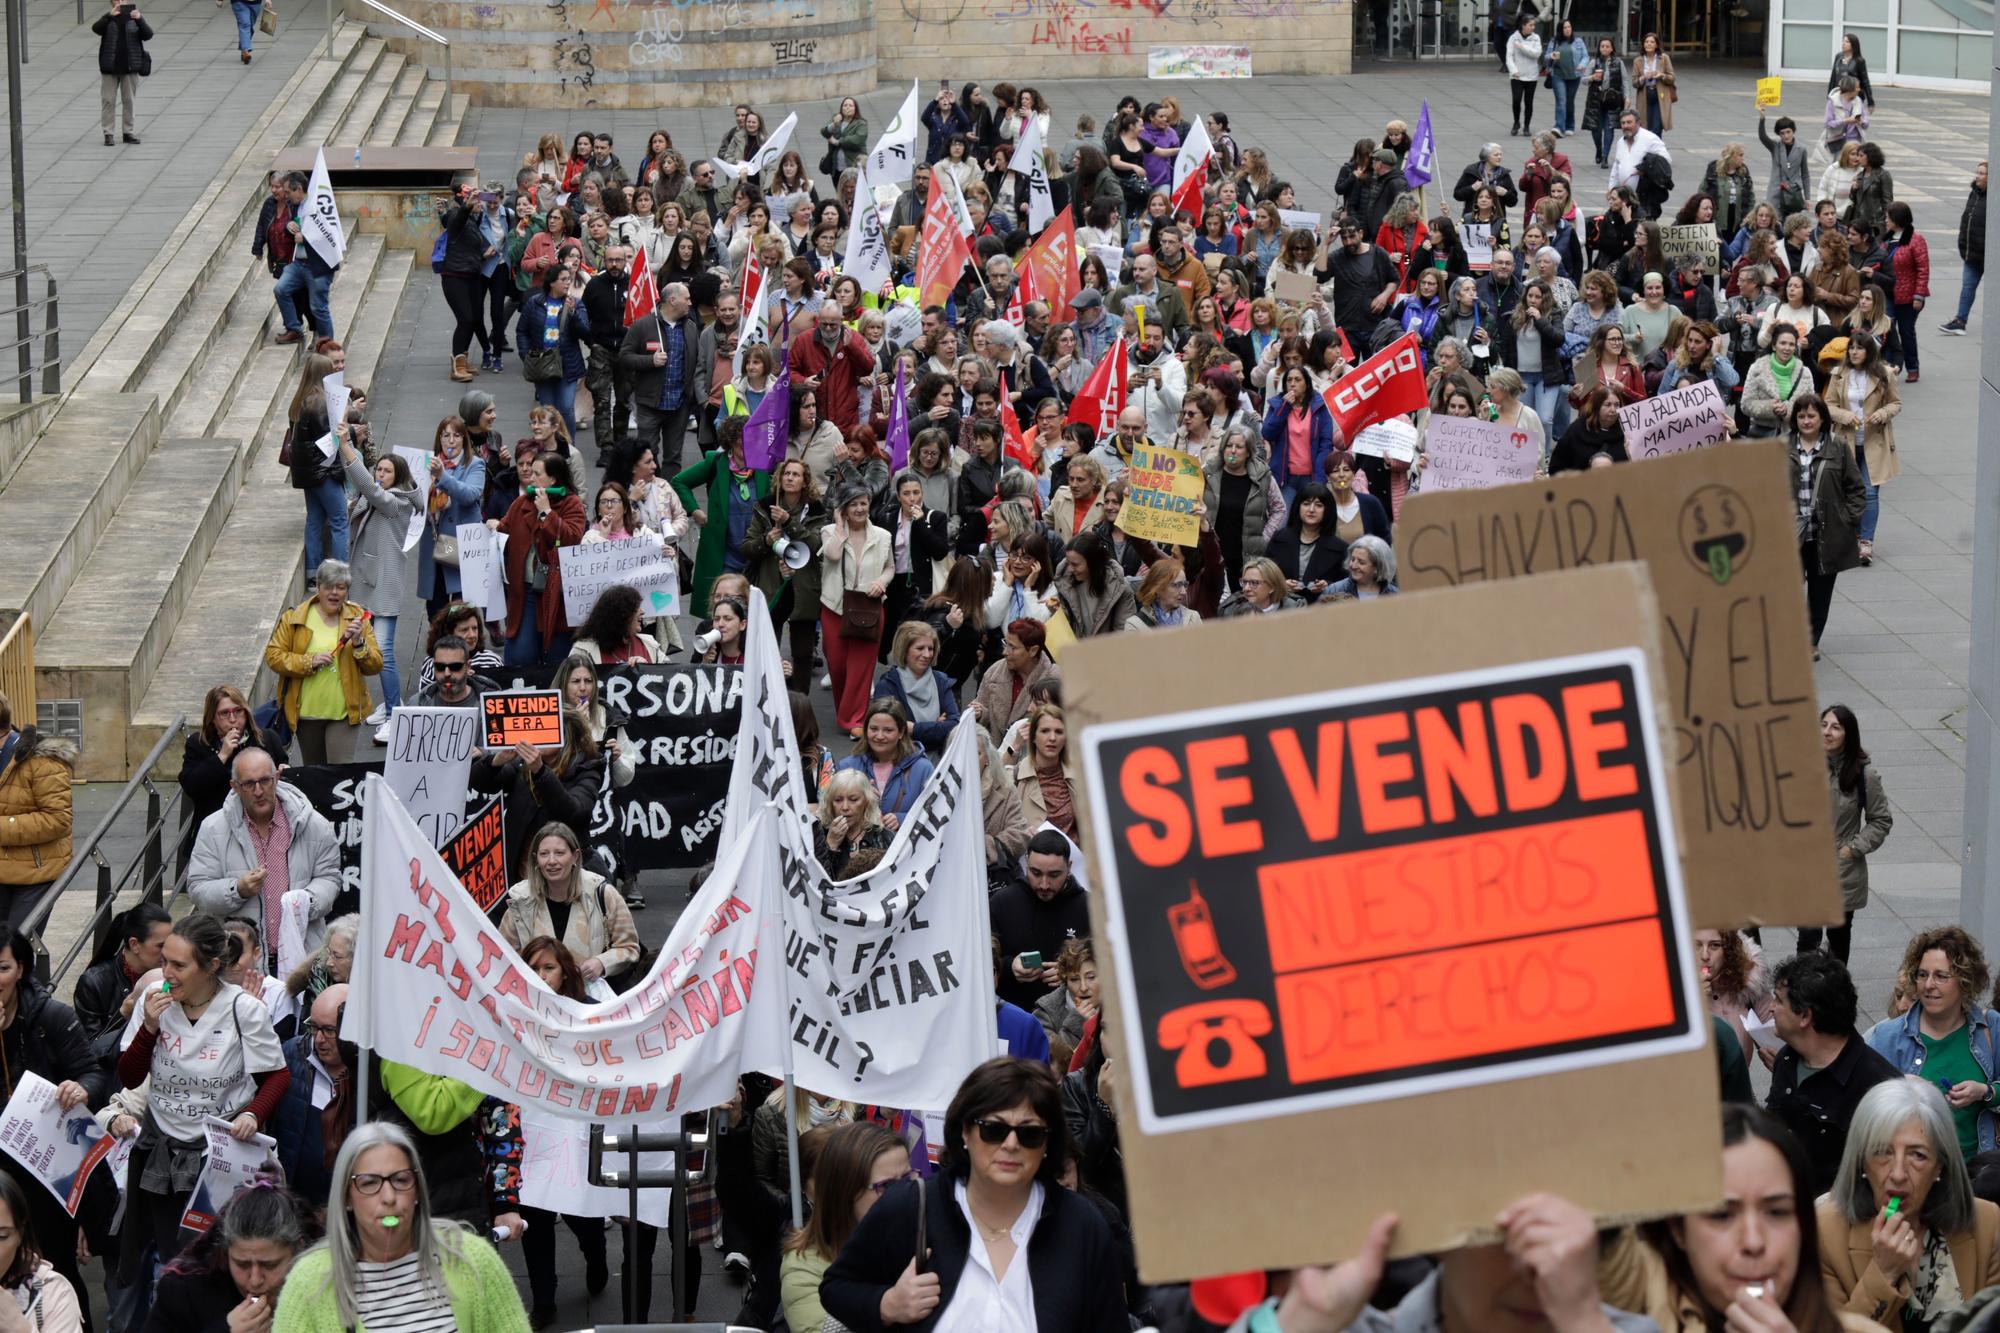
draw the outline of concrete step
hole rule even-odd
[[[386,53],[386,46],[378,38],[364,37],[333,83],[329,93],[294,137],[293,144],[308,147],[334,143],[334,133],[352,102],[361,92]]]
[[[453,98],[451,114],[448,118],[441,113],[429,131],[425,140],[426,146],[439,147],[456,145],[466,105],[465,95],[461,93]],[[511,189],[511,172],[507,182]]]
[[[364,41],[360,25],[342,23],[333,38],[332,55],[308,61],[260,117],[217,172],[210,185],[70,367],[70,382],[83,391],[98,393],[129,392],[137,387],[205,281],[237,254],[234,237],[255,219],[267,193],[267,166],[326,101],[337,78]]]
[[[396,142],[400,147],[422,147],[431,145],[430,135],[438,122],[444,91],[443,82],[431,77],[423,85],[407,120],[399,131]]]
[[[393,52],[385,52],[384,58],[371,74],[360,92],[347,109],[331,137],[332,142],[343,145],[365,144],[366,135],[373,126],[405,64],[404,58]]]
[[[396,146],[397,135],[408,116],[426,79],[422,66],[406,62],[398,76],[389,97],[365,139],[366,146]]]
[[[11,403],[0,406],[0,488],[4,488],[60,404],[60,399],[50,398],[29,404]]]
[[[93,394],[76,392],[63,404],[0,496],[0,533],[6,533],[6,558],[0,560],[0,611],[28,611],[37,627],[48,625],[160,436],[160,418],[153,398],[132,394]]]
[[[77,777],[84,781],[121,780],[143,759],[146,749],[127,755],[128,720],[150,680],[241,488],[243,456],[233,440],[164,439],[139,473],[127,497],[95,545],[53,617],[37,634],[36,662],[40,697],[82,700],[83,739]]]
[[[228,352],[250,332],[240,327],[243,322],[259,323],[255,298],[261,293],[263,306],[271,308],[270,279],[262,261],[249,259],[248,250],[254,221],[240,228],[208,279],[191,295],[183,314],[152,357],[135,391],[156,396],[170,437],[193,438],[207,435],[209,420],[193,419],[180,411],[184,403],[203,387],[206,374],[216,368],[226,373]],[[236,251],[235,264],[227,263],[227,249]]]
[[[166,436],[191,438],[212,436],[231,406],[256,351],[279,325],[271,292],[272,281],[261,260],[248,260],[215,336],[203,346],[204,354],[177,385],[178,399],[165,427]]]
[[[125,753],[141,758],[178,713],[197,707],[208,688],[221,681],[248,687],[268,675],[263,668],[263,651],[277,615],[302,597],[302,502],[276,459],[288,397],[268,419],[250,449],[243,487],[187,601],[175,631],[131,720]],[[358,310],[343,302],[355,299],[335,286],[335,316],[349,350],[349,381],[366,384],[375,374],[415,259],[408,251],[392,251],[383,257],[372,288],[361,297]],[[267,371],[259,366],[249,380]]]

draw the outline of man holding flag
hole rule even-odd
[[[636,409],[636,424],[625,456],[632,459],[651,446],[661,472],[668,475],[679,469],[690,416],[707,398],[710,367],[699,353],[701,342],[699,324],[692,316],[689,288],[683,283],[669,283],[654,308],[629,326],[619,347],[618,362]],[[652,280],[649,272],[643,280],[649,288]]]
[[[344,236],[322,152],[318,152],[310,180],[298,171],[287,174],[285,186],[293,219],[285,225],[295,242],[294,254],[274,285],[274,296],[285,330],[274,339],[278,344],[297,344],[305,339],[298,309],[299,297],[306,297],[315,339],[332,339],[335,335],[330,309],[330,286],[344,256]]]
[[[593,399],[592,425],[599,466],[624,450],[630,406],[631,381],[620,365],[620,348],[628,321],[628,276],[625,270],[633,251],[614,243],[605,247],[603,268],[585,284],[581,298],[589,324],[586,382]],[[651,288],[651,274],[647,274],[647,287]]]

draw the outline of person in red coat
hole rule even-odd
[[[589,523],[567,459],[551,454],[533,459],[522,468],[522,491],[500,520],[489,520],[489,526],[508,537],[503,559],[508,637],[503,661],[509,666],[552,665],[565,659],[575,638],[562,594],[559,547],[579,545]]]
[[[790,347],[790,371],[795,389],[800,387],[815,391],[821,420],[832,422],[844,436],[851,434],[859,421],[859,383],[874,372],[874,354],[858,333],[845,327],[838,304],[830,301],[822,303],[815,314],[815,327],[795,337]]]
[[[1919,381],[1917,334],[1918,316],[1929,297],[1930,266],[1927,241],[1915,228],[1911,209],[1906,202],[1898,201],[1889,205],[1887,212],[1890,230],[1884,245],[1893,247],[1891,265],[1893,276],[1893,313],[1903,347],[1906,383],[1913,384]]]
[[[1552,179],[1559,176],[1575,184],[1575,176],[1568,156],[1556,150],[1556,138],[1551,132],[1545,131],[1533,136],[1530,161],[1523,168],[1518,181],[1523,209],[1524,227],[1534,219],[1536,204],[1550,193]]]

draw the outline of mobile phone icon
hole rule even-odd
[[[1202,989],[1211,990],[1230,984],[1236,979],[1237,971],[1221,952],[1208,905],[1199,892],[1198,886],[1190,880],[1190,901],[1168,907],[1169,919],[1182,965],[1193,982]]]

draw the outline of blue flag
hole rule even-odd
[[[910,443],[909,417],[904,363],[898,358],[896,379],[888,416],[887,441],[892,472],[900,471],[907,466]]]
[[[1420,187],[1429,184],[1435,176],[1435,147],[1428,101],[1422,103],[1418,121],[1412,135],[1411,145],[1403,164],[1404,175],[1410,185]]]

